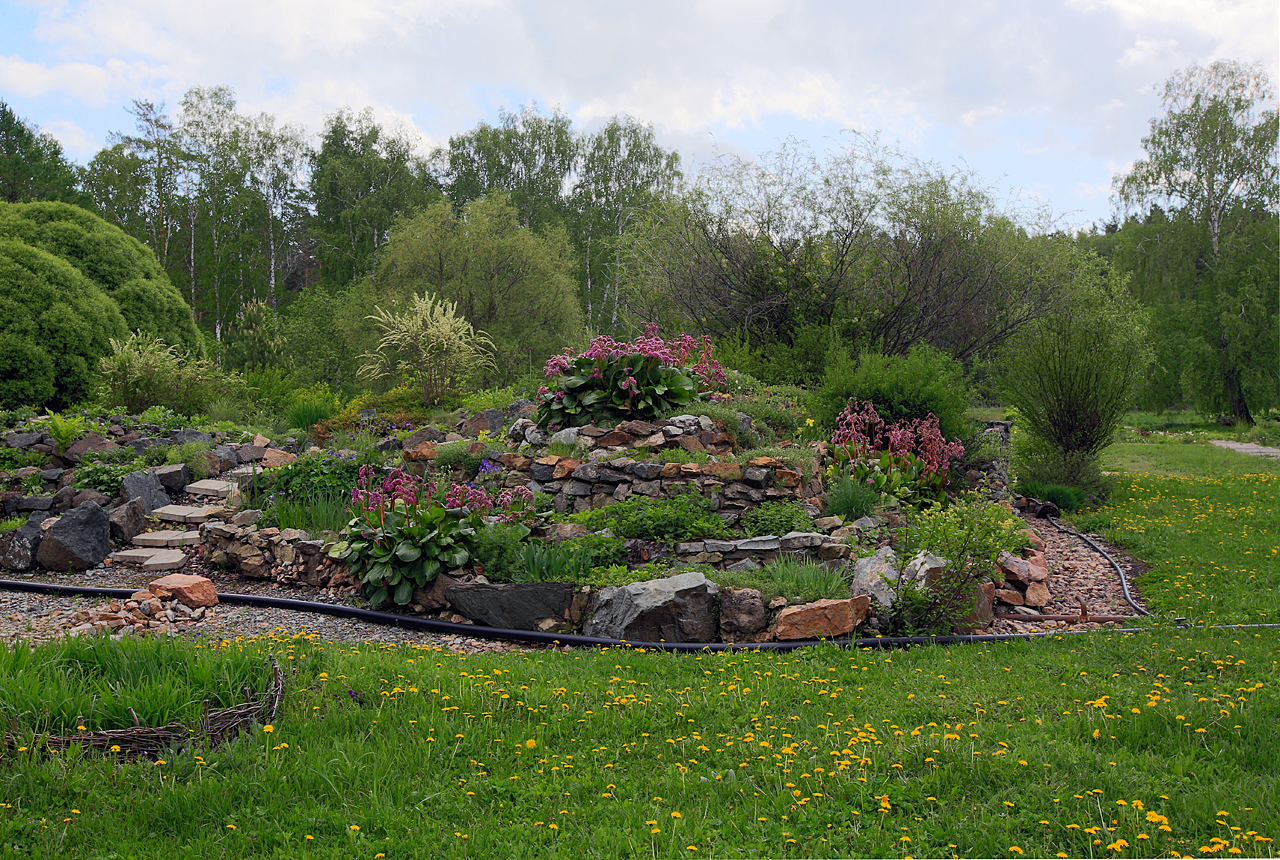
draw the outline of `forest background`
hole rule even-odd
[[[145,101],[133,102],[134,129],[119,133],[85,166],[69,163],[56,142],[0,103],[0,201],[60,201],[90,210],[144,244],[193,313],[199,335],[166,339],[228,371],[243,371],[261,387],[324,388],[343,398],[396,381],[359,379],[358,368],[379,340],[376,311],[398,312],[420,293],[447,300],[493,343],[492,358],[467,382],[474,387],[536,388],[545,358],[598,334],[629,336],[650,322],[714,337],[720,361],[767,383],[813,385],[867,366],[866,356],[940,355],[966,375],[978,400],[999,401],[1011,349],[1024,351],[1035,325],[1073,315],[1117,343],[1150,344],[1153,358],[1135,404],[1158,410],[1185,406],[1241,424],[1280,405],[1276,111],[1273,85],[1260,67],[1224,61],[1179,72],[1164,85],[1165,116],[1153,119],[1143,159],[1115,180],[1116,219],[1075,235],[1055,229],[1051,213],[1026,210],[996,194],[978,175],[912,159],[874,137],[851,136],[842,148],[822,154],[791,140],[754,160],[727,155],[687,176],[678,153],[658,146],[651,126],[632,116],[616,116],[595,133],[576,130],[565,113],[530,105],[450,139],[447,146],[426,154],[365,111],[342,110],[328,117],[317,138],[268,114],[246,115],[226,87],[193,87],[175,110]],[[44,397],[53,407],[73,406],[69,393]]]

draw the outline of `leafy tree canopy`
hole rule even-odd
[[[0,201],[14,203],[41,200],[61,200],[78,203],[82,202],[83,196],[78,189],[79,178],[75,166],[67,161],[57,140],[18,117],[5,102],[0,101]]]
[[[542,236],[519,224],[517,212],[504,195],[496,194],[472,201],[457,215],[448,201],[442,200],[399,224],[378,256],[372,275],[350,294],[347,329],[358,339],[370,341],[373,331],[364,317],[374,305],[390,310],[408,303],[415,294],[422,293],[456,303],[458,314],[493,339],[498,377],[508,380],[541,366],[546,357],[584,336],[582,318],[575,291],[573,254],[563,230]]]

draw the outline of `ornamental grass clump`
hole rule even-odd
[[[545,364],[545,375],[552,382],[538,391],[542,401],[537,414],[538,425],[579,426],[595,422],[610,424],[629,419],[651,419],[674,408],[690,403],[698,392],[723,385],[725,378],[724,370],[712,357],[712,343],[705,335],[700,341],[687,333],[670,342],[660,338],[656,324],[650,324],[643,335],[630,342],[619,342],[603,335],[594,339],[586,351],[574,356],[571,349],[551,357]]]
[[[869,400],[859,405],[851,399],[840,415],[831,439],[831,453],[835,462],[830,476],[833,480],[841,474],[848,475],[885,496],[888,503],[903,502],[917,506],[943,502],[952,461],[964,455],[964,447],[958,439],[948,442],[942,434],[936,417],[931,413],[925,418],[886,424]]]

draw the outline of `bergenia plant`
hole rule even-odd
[[[725,381],[724,370],[712,357],[712,345],[709,337],[695,338],[687,333],[669,342],[658,335],[658,326],[650,324],[643,335],[630,342],[619,342],[608,336],[595,337],[586,350],[576,355],[570,349],[547,360],[544,373],[551,383],[538,392],[542,400],[537,416],[538,424],[545,427],[550,424],[576,426],[594,422],[613,423],[631,418],[651,418],[671,408],[691,402],[698,392],[721,386]]]
[[[335,545],[329,554],[347,562],[352,577],[360,583],[372,606],[377,608],[389,600],[401,605],[410,603],[415,589],[423,587],[443,571],[462,567],[470,561],[479,514],[459,514],[432,500],[433,486],[400,469],[396,469],[380,482],[374,468],[367,466],[361,469],[358,482],[351,495],[352,518],[347,527],[347,539]]]
[[[836,468],[874,488],[893,502],[903,500],[917,505],[943,501],[952,461],[964,455],[964,448],[959,440],[947,441],[941,432],[938,420],[931,412],[926,418],[886,424],[869,400],[859,404],[852,399],[839,417],[831,439],[831,450]]]

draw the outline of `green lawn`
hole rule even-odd
[[[793,652],[684,655],[613,649],[461,657],[429,649],[328,645],[303,638],[228,643],[215,652],[184,643],[202,678],[219,677],[211,652],[241,667],[272,650],[291,670],[291,693],[271,726],[215,751],[179,747],[139,763],[41,751],[28,730],[40,717],[28,708],[17,743],[0,752],[0,856],[103,857],[489,857],[1166,856],[1220,853],[1273,857],[1280,803],[1274,777],[1280,708],[1280,636],[1275,629],[1183,630],[1159,620],[1147,632],[1070,634],[1028,642],[852,652],[826,647]],[[1275,619],[1276,465],[1252,459],[1225,459],[1192,445],[1117,446],[1109,456],[1145,471],[1124,480],[1112,507],[1081,519],[1140,552],[1153,566],[1140,585],[1158,613],[1221,620]],[[206,694],[195,680],[186,692],[196,702]],[[1266,591],[1246,602],[1214,598]]]
[[[1181,615],[1198,623],[1280,622],[1280,462],[1221,449],[1207,444],[1156,444],[1126,443],[1114,445],[1106,454],[1104,465],[1123,471],[1109,504],[1103,509],[1075,517],[1078,526],[1098,532],[1146,561],[1152,567],[1137,583],[1155,613]]]

